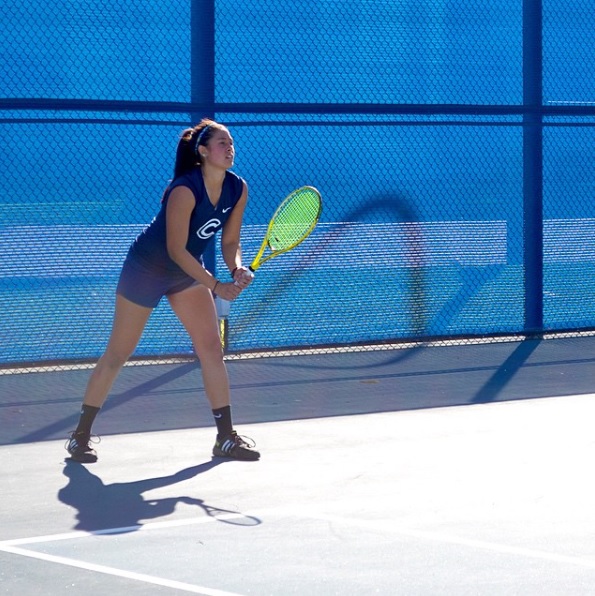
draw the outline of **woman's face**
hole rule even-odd
[[[227,169],[231,168],[234,164],[235,150],[232,137],[227,129],[216,129],[211,136],[205,148],[201,151],[204,155],[204,162],[217,167]]]

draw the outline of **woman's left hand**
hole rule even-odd
[[[214,293],[221,298],[228,301],[233,301],[238,297],[242,290],[242,288],[234,282],[222,283],[224,282],[218,282],[216,286],[213,290]]]

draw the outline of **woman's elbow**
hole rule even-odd
[[[221,244],[221,248],[223,252],[233,251],[237,251],[240,247],[240,244],[239,240],[232,240],[222,241]]]
[[[167,243],[167,253],[170,259],[176,263],[179,263],[183,256],[185,249],[179,247],[179,246]]]

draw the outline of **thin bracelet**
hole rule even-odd
[[[219,282],[217,279],[216,282],[212,290],[213,293],[215,293],[217,286],[218,284],[219,286]]]
[[[240,267],[235,267],[231,272],[231,276],[233,280],[234,278],[235,273],[239,268]]]

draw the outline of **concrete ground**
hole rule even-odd
[[[13,595],[124,594],[283,595],[287,594],[346,595],[591,595],[595,590],[595,485],[590,476],[595,453],[595,403],[594,338],[581,338],[229,361],[236,423],[239,432],[255,439],[263,457],[258,463],[211,459],[214,431],[196,363],[126,367],[97,422],[99,463],[84,466],[65,460],[64,438],[74,425],[88,370],[0,375],[0,494],[0,593]]]

